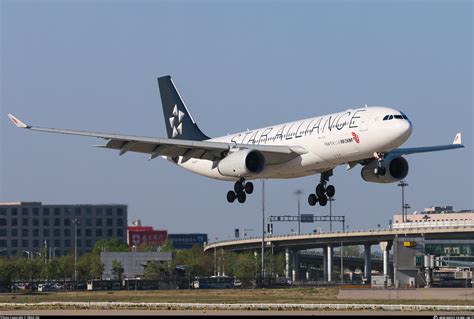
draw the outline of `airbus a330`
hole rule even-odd
[[[352,169],[358,164],[362,165],[361,176],[364,181],[376,183],[391,183],[400,181],[408,175],[409,167],[404,155],[462,148],[461,133],[457,133],[452,144],[417,148],[399,148],[411,135],[413,128],[411,121],[403,112],[392,108],[375,106],[350,109],[335,113],[237,133],[211,139],[201,131],[190,113],[170,76],[158,77],[158,81],[168,138],[143,137],[39,127],[27,125],[11,114],[7,115],[17,127],[31,130],[55,133],[78,135],[105,139],[107,143],[97,147],[118,150],[120,156],[130,151],[148,154],[151,159],[161,157],[197,174],[216,179],[235,182],[233,188],[227,192],[227,201],[244,203],[248,194],[253,193],[254,187],[250,180],[259,179],[283,179],[296,178],[320,173],[320,182],[308,197],[308,203],[312,206],[318,204],[325,206],[329,198],[334,197],[336,187],[327,184],[334,168],[340,165],[347,165],[347,169]]]

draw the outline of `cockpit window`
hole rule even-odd
[[[403,113],[401,111],[401,116],[400,114],[392,115],[387,115],[383,117],[383,121],[395,119],[403,119],[408,120],[407,116]]]

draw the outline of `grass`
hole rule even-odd
[[[65,301],[70,302],[106,302],[111,301],[120,302],[161,302],[184,303],[291,303],[299,304],[312,303],[316,304],[321,303],[356,303],[361,304],[365,303],[370,304],[425,304],[466,305],[465,300],[404,300],[400,299],[382,300],[337,300],[338,288],[329,287],[331,288],[302,288],[280,289],[259,289],[183,290],[137,291],[97,291],[91,292],[87,291],[22,294],[0,294],[0,303],[24,303],[57,302]],[[467,305],[474,305],[474,300],[469,300]]]

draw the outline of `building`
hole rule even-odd
[[[433,206],[429,208],[425,208],[422,212],[415,212],[411,215],[407,215],[405,224],[409,224],[407,225],[403,225],[403,219],[402,215],[393,215],[393,227],[408,227],[410,223],[414,226],[421,226],[426,225],[427,227],[431,227],[443,224],[448,227],[450,223],[456,224],[457,223],[470,222],[474,222],[474,211],[470,210],[464,210],[456,212],[454,211],[452,206]]]
[[[163,263],[172,261],[173,257],[173,253],[169,252],[101,252],[100,257],[104,266],[103,279],[114,279],[112,268],[112,262],[115,260],[121,263],[124,270],[123,274],[124,278],[133,278],[142,277],[146,266],[148,262],[153,261],[161,262]]]
[[[126,243],[127,227],[127,205],[107,204],[91,205],[87,204],[69,205],[52,205],[39,202],[2,202],[0,206],[0,255],[7,256],[21,255],[28,258],[45,247],[50,257],[65,255],[74,250],[75,240],[74,231],[77,226],[77,250],[79,254],[91,251],[97,240],[116,238]]]
[[[207,234],[201,233],[191,233],[189,234],[170,234],[168,235],[168,239],[176,249],[190,249],[195,245],[199,245],[203,246],[207,242],[208,238]]]
[[[421,286],[425,285],[432,286],[446,286],[455,285],[454,274],[455,269],[460,266],[465,266],[469,268],[474,268],[474,239],[455,236],[455,231],[450,239],[435,239],[420,237],[408,237],[394,245],[394,259],[395,283],[402,287],[409,286]],[[406,216],[406,222],[403,222],[402,215],[394,215],[393,229],[414,229],[450,227],[456,228],[474,226],[474,210],[454,211],[452,206],[433,206]],[[437,261],[431,267],[427,267],[425,259],[429,258]],[[449,278],[446,273],[452,274]]]

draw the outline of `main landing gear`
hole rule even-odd
[[[227,202],[232,203],[237,199],[239,203],[244,203],[246,200],[246,194],[252,194],[254,189],[253,183],[251,182],[245,182],[245,178],[240,178],[234,185],[234,191],[230,190],[227,194]]]
[[[316,186],[315,194],[310,194],[308,198],[308,202],[310,206],[315,206],[318,201],[321,206],[326,206],[329,198],[332,198],[335,194],[335,187],[332,185],[326,185],[329,181],[329,177],[333,175],[332,170],[321,173],[321,179],[320,183]]]

